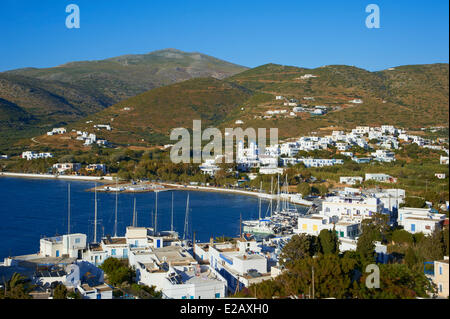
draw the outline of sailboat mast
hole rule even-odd
[[[155,197],[156,195],[155,204],[155,219],[154,232],[156,236],[157,230],[157,222],[158,206],[158,192],[159,191],[155,190]]]
[[[133,218],[132,225],[134,227],[136,227],[136,198],[134,198],[133,214]]]
[[[94,225],[94,243],[97,243],[97,184],[95,184],[95,208]]]
[[[240,228],[239,233],[239,237],[241,238],[243,237],[242,230],[242,212],[240,215],[240,226],[239,224]]]
[[[172,200],[171,215],[171,231],[173,231],[173,223],[174,207],[174,195],[172,191]]]
[[[285,201],[285,210],[288,211],[289,209],[289,195],[288,197],[289,191],[288,176],[286,173],[285,189],[285,196],[286,194]]]
[[[70,234],[70,226],[71,210],[71,206],[70,199],[71,201],[70,194],[70,182],[68,185],[68,232],[66,233]]]
[[[118,184],[116,179],[116,185],[115,208],[115,215],[114,232],[114,237],[117,237],[117,222],[118,206]]]
[[[280,209],[280,188],[279,175],[277,175],[277,211],[281,210]]]
[[[273,176],[271,176],[271,181],[270,196],[271,194],[270,201],[270,217],[272,217],[273,209]]]
[[[189,207],[189,195],[188,193],[187,200],[186,209],[185,220],[184,229],[183,240],[185,240],[186,239],[186,235],[188,231],[188,223]]]
[[[261,220],[261,196],[262,186],[262,182],[261,180],[260,187],[259,202],[259,220]]]

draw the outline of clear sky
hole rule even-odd
[[[333,0],[173,0],[0,0],[0,71],[25,67],[50,67],[73,61],[102,59],[120,55],[144,53],[165,48],[173,48],[204,53],[235,63],[251,67],[269,63],[310,67],[334,64],[354,65],[370,70],[378,70],[400,65],[449,62],[449,2],[445,0]],[[72,2],[80,7],[81,29],[66,29],[65,22],[67,15],[64,8]],[[373,3],[380,7],[381,29],[368,29],[364,23],[368,15],[365,11],[366,6]]]

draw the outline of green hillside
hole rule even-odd
[[[202,120],[203,128],[207,126],[218,126],[238,110],[240,106],[248,100],[254,94],[249,90],[236,84],[212,78],[198,78],[163,87],[154,89],[119,103],[103,111],[88,117],[73,126],[79,129],[92,130],[93,124],[111,124],[114,129],[110,132],[102,131],[102,136],[119,144],[140,144],[145,145],[156,142],[169,142],[168,137],[172,129],[177,127],[192,128],[192,120]],[[87,125],[86,121],[93,121]]]
[[[349,129],[359,125],[373,125],[392,124],[408,129],[439,125],[448,126],[448,64],[402,66],[378,72],[371,72],[353,66],[333,65],[310,69],[271,64],[244,71],[222,80],[212,77],[192,79],[149,90],[108,107],[100,106],[97,113],[83,117],[84,106],[91,103],[77,102],[64,96],[47,94],[50,83],[58,83],[57,90],[68,89],[62,85],[67,85],[72,89],[70,97],[85,92],[89,88],[63,82],[39,81],[34,89],[29,85],[17,96],[1,97],[36,117],[36,109],[22,107],[27,96],[42,100],[50,111],[44,115],[55,121],[60,119],[58,105],[65,105],[66,116],[78,120],[71,128],[93,131],[94,124],[110,124],[113,128],[112,132],[102,131],[98,134],[116,144],[145,146],[168,143],[169,132],[176,127],[192,128],[192,119],[202,119],[203,126],[212,125],[222,128],[236,126],[236,120],[244,121],[242,127],[265,128],[277,127],[281,139],[307,134],[313,131],[320,133],[339,128]],[[275,100],[279,94],[289,99],[297,99],[299,104],[307,108],[319,105],[329,107],[326,115],[314,116],[307,112],[291,116],[292,106],[283,105],[287,100]],[[162,63],[163,56],[154,55],[127,56],[105,61],[98,64],[118,63],[122,65],[141,65],[147,63]],[[100,86],[108,87],[107,81],[96,87],[90,88],[89,98],[98,100],[111,99]],[[269,110],[285,110],[285,113],[270,117],[265,116]],[[165,57],[177,55],[179,51],[161,51]],[[350,103],[354,99],[363,99],[363,104]],[[180,66],[186,60],[179,57]],[[17,76],[8,74],[2,76]]]
[[[307,69],[269,64],[232,76],[229,80],[257,91],[273,95],[282,95],[289,98],[296,98],[302,103],[310,106],[321,105],[340,108],[323,116],[290,120],[286,120],[289,127],[284,127],[280,124],[280,129],[285,131],[289,128],[291,132],[286,134],[305,133],[312,129],[334,125],[349,128],[359,125],[395,124],[407,128],[416,128],[432,125],[448,125],[448,84],[449,68],[448,64],[442,64],[403,66],[379,72],[370,72],[356,67],[339,65],[326,66],[314,69]],[[252,108],[255,112],[260,114],[268,109],[283,108],[283,104],[274,100],[270,103],[255,103]],[[360,105],[348,104],[355,98],[363,99],[364,103]],[[300,79],[304,74],[311,74],[317,77],[306,79]],[[304,100],[303,97],[315,97],[313,102]],[[249,114],[248,119],[254,118],[253,114]],[[293,130],[292,125],[298,126]]]
[[[10,123],[19,122],[26,124],[30,123],[33,119],[33,116],[15,104],[8,101],[0,98],[0,125],[9,125]]]
[[[105,96],[115,103],[157,87],[171,84],[193,78],[204,77],[213,77],[221,79],[245,70],[246,68],[200,53],[190,53],[172,49],[166,49],[145,54],[137,55],[128,55],[97,61],[90,61],[74,62],[53,68],[39,69],[30,68],[11,71],[7,73],[22,75],[38,79],[58,81],[81,87],[85,89],[94,89],[97,93]]]
[[[9,125],[3,125],[0,129],[1,145],[21,137],[25,138],[41,134],[53,126],[71,123],[79,119],[102,110],[121,101],[147,91],[151,89],[199,77],[212,77],[221,79],[247,69],[246,68],[199,53],[189,53],[172,49],[168,49],[140,55],[127,55],[99,61],[86,61],[69,63],[58,67],[42,69],[30,68],[16,70],[0,73],[0,98],[2,102],[0,108],[0,123],[7,121]]]

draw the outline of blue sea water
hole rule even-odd
[[[68,208],[68,185],[70,182],[71,194],[71,233],[85,233],[90,241],[94,238],[94,193],[85,191],[95,186],[93,182],[8,178],[1,177],[0,182],[0,261],[5,257],[39,252],[39,238],[67,234]],[[231,194],[191,191],[166,191],[158,193],[158,230],[169,230],[171,221],[172,193],[174,194],[174,229],[183,237],[187,195],[190,194],[189,231],[189,239],[196,231],[196,239],[207,242],[211,236],[237,236],[239,232],[239,221],[241,213],[243,219],[258,218],[258,199],[254,197]],[[155,193],[142,193],[136,194],[125,193],[119,194],[118,207],[118,236],[124,235],[126,226],[132,223],[134,197],[136,199],[137,225],[152,227],[152,214],[155,210]],[[98,237],[114,233],[115,194],[98,192]],[[268,211],[269,201],[262,201],[262,216]],[[299,210],[305,209],[299,206]]]

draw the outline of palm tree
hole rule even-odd
[[[33,289],[33,285],[30,284],[30,280],[26,277],[18,273],[14,273],[9,281],[5,283],[4,294],[3,298],[8,299],[30,299],[31,297],[28,293]]]

